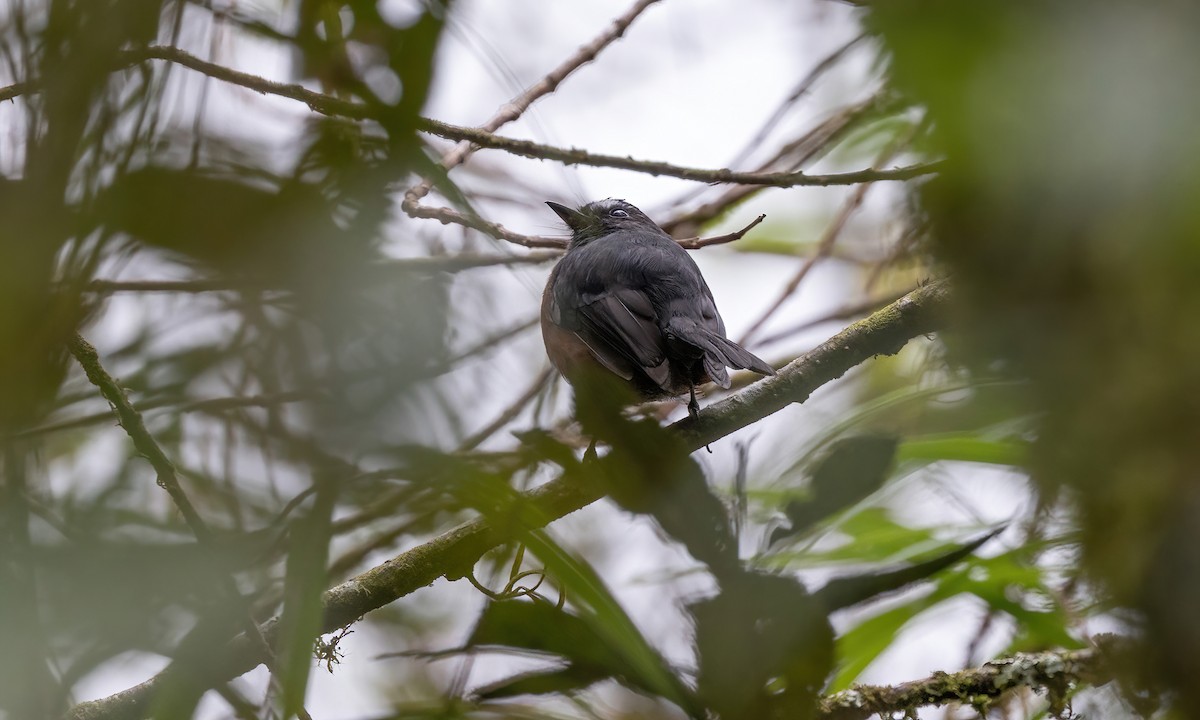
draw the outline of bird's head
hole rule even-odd
[[[577,247],[596,239],[622,230],[646,230],[659,234],[665,234],[643,211],[623,200],[610,198],[586,204],[576,209],[554,202],[545,203],[568,225],[572,232],[571,248]]]

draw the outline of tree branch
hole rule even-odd
[[[405,258],[376,262],[369,266],[365,279],[386,282],[394,281],[396,273],[452,273],[472,269],[503,266],[534,265],[549,262],[562,256],[562,252],[553,250],[516,255],[491,255],[466,253],[454,255]],[[137,293],[200,293],[242,290],[283,289],[266,284],[256,285],[253,280],[241,281],[228,278],[197,278],[180,280],[122,280],[96,279],[89,282],[83,288],[85,292],[101,295],[130,292]]]
[[[553,160],[568,165],[584,165],[628,170],[656,176],[664,176],[705,183],[718,183],[780,187],[853,185],[866,182],[901,181],[938,172],[941,162],[922,163],[891,169],[868,169],[839,173],[816,175],[799,172],[747,172],[728,169],[707,169],[684,167],[661,161],[641,160],[626,156],[599,154],[576,148],[564,148],[523,140],[507,138],[473,129],[450,125],[429,119],[422,119],[419,124],[420,130],[449,139],[467,139],[481,147],[503,150],[512,154],[538,160]]]
[[[941,162],[922,163],[893,169],[869,169],[840,173],[812,175],[801,172],[743,172],[725,168],[717,169],[690,168],[665,162],[594,153],[582,149],[561,147],[502,137],[484,129],[464,127],[420,117],[417,128],[433,135],[483,148],[496,149],[532,159],[557,161],[569,165],[585,165],[621,169],[657,176],[673,177],[698,182],[780,187],[852,185],[866,182],[901,181],[938,172]],[[201,59],[178,48],[167,46],[150,46],[122,53],[122,61],[126,67],[152,58],[172,62],[214,78],[258,92],[301,101],[317,113],[361,120],[377,119],[374,111],[366,105],[315,92],[295,83],[281,83]],[[31,81],[0,88],[0,100],[40,90],[40,82]]]
[[[848,327],[818,347],[785,366],[777,374],[701,411],[697,420],[687,418],[672,425],[693,451],[794,403],[803,402],[816,390],[874,355],[897,353],[908,340],[940,329],[949,292],[944,281],[923,286],[867,318]],[[474,564],[484,553],[506,540],[506,536],[480,517],[413,548],[325,592],[323,599],[324,609],[323,628],[327,633],[347,625],[365,614],[427,586],[444,576],[453,576]],[[600,499],[600,488],[560,477],[522,496],[523,502],[516,511],[525,528],[537,528]],[[168,668],[157,676],[110,697],[77,705],[68,716],[74,720],[131,719],[145,716],[156,690],[172,670]],[[200,680],[214,686],[251,670],[263,660],[261,650],[243,634],[227,645],[219,656],[207,664],[213,674]],[[278,618],[263,624],[262,635],[272,642],[277,632]]]
[[[723,244],[739,240],[752,229],[762,222],[766,218],[765,214],[760,214],[756,218],[743,228],[735,232],[719,236],[704,238],[690,238],[677,240],[677,243],[685,249],[692,250],[719,244]]]
[[[892,686],[859,686],[821,699],[817,715],[822,720],[864,720],[877,714],[883,717],[914,711],[924,706],[940,706],[952,703],[984,704],[1016,689],[1047,690],[1052,709],[1057,705],[1061,708],[1065,694],[1071,685],[1086,684],[1098,687],[1115,679],[1113,656],[1124,643],[1111,640],[1094,647],[1081,650],[1018,654],[989,662],[980,667],[953,673],[936,673],[928,678]]]
[[[148,460],[155,471],[158,485],[166,490],[197,539],[203,543],[212,542],[211,532],[182,489],[175,467],[148,431],[139,412],[135,409],[123,390],[100,364],[97,351],[81,335],[75,335],[69,343],[70,351],[82,368],[89,380],[98,388],[105,399],[110,403],[119,423],[129,436],[136,450]]]

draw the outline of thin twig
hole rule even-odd
[[[148,460],[155,471],[158,485],[166,490],[195,536],[202,542],[210,542],[213,538],[210,530],[182,489],[175,466],[147,430],[140,414],[132,405],[124,391],[104,369],[100,363],[97,351],[81,335],[76,335],[69,341],[69,348],[89,379],[94,384],[109,403],[121,426],[126,431],[138,452]]]
[[[182,489],[175,466],[148,431],[139,412],[133,407],[124,391],[102,366],[96,349],[80,335],[76,334],[68,342],[69,349],[89,379],[100,391],[103,397],[110,403],[119,423],[129,436],[136,450],[148,460],[155,471],[158,485],[166,490],[195,537],[203,546],[212,547],[214,540],[212,532]],[[269,665],[273,664],[273,654],[270,646],[250,612],[245,606],[244,620],[247,635]],[[241,604],[244,599],[231,576],[224,576],[222,580],[223,591]]]
[[[482,147],[503,150],[515,155],[541,160],[553,160],[569,165],[584,165],[628,170],[656,176],[665,176],[705,183],[719,183],[777,187],[854,185],[865,182],[902,181],[937,172],[941,164],[937,162],[925,163],[890,169],[873,168],[839,173],[815,174],[794,171],[780,172],[744,172],[726,168],[712,169],[686,167],[660,161],[641,160],[630,157],[593,153],[579,148],[565,148],[503,137],[476,130],[454,126],[431,120],[422,120],[420,129],[445,137],[455,136],[466,137]]]
[[[705,238],[690,238],[677,240],[677,243],[685,249],[692,250],[719,244],[723,244],[739,240],[752,229],[759,224],[766,218],[765,214],[760,214],[756,218],[743,228],[737,231],[723,235]]]
[[[519,415],[529,403],[533,401],[553,376],[553,369],[547,368],[540,373],[523,393],[510,404],[495,420],[463,440],[458,447],[459,452],[472,450],[492,436]]]
[[[829,256],[848,221],[861,205],[872,183],[865,182],[856,187],[822,235],[816,246],[816,251],[807,258],[772,303],[750,326],[737,341],[744,346],[770,319],[796,291],[817,262]],[[908,133],[902,138],[889,144],[878,156],[874,164],[875,168],[885,163],[911,141],[912,136],[916,131],[915,127],[912,133]]]
[[[477,128],[484,134],[490,135],[503,126],[517,119],[537,100],[555,91],[564,79],[582,66],[594,60],[604,49],[623,36],[628,28],[645,9],[660,0],[638,0],[629,10],[614,20],[608,28],[590,42],[580,47],[577,51],[540,79],[501,107],[490,119]],[[461,142],[442,156],[441,164],[444,169],[449,170],[463,163],[476,149],[474,141],[460,138]],[[432,186],[429,181],[425,181],[407,191],[403,205],[415,203],[428,194]]]
[[[499,224],[487,221],[475,215],[463,213],[448,208],[423,205],[416,200],[406,201],[402,204],[402,208],[410,217],[437,220],[443,224],[457,224],[477,230],[491,237],[526,247],[564,249],[568,242],[566,238],[551,238],[525,235],[511,231]]]
[[[768,345],[788,338],[803,331],[827,322],[852,319],[874,311],[915,290],[912,287],[881,296],[869,298],[859,302],[844,305],[816,318],[810,319],[765,337],[758,341],[758,345]]]
[[[292,390],[262,395],[223,397],[180,402],[177,398],[160,398],[139,402],[134,409],[139,413],[151,410],[174,406],[175,412],[181,413],[201,411],[215,412],[254,407],[269,407],[312,399],[320,394],[317,390]],[[27,437],[80,428],[97,423],[111,417],[112,412],[100,412],[42,425],[22,431],[18,436]]]
[[[501,150],[531,159],[552,160],[571,165],[585,165],[620,169],[705,183],[720,183],[770,187],[823,186],[853,185],[865,182],[902,181],[938,172],[940,162],[923,163],[892,169],[868,169],[839,173],[812,175],[801,172],[742,172],[726,168],[712,169],[684,167],[665,162],[602,154],[498,136],[485,129],[463,127],[421,117],[417,122],[419,130],[468,145]],[[276,82],[201,59],[177,48],[164,46],[151,46],[122,54],[124,65],[155,59],[173,62],[218,79],[264,94],[270,94],[303,102],[315,112],[361,120],[375,119],[376,112],[366,105],[312,91],[298,84]],[[32,81],[0,88],[0,100],[41,89],[39,82]],[[405,204],[415,203],[419,197],[406,197]]]

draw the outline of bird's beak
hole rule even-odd
[[[584,218],[583,214],[574,209],[552,201],[545,202],[567,225],[573,231],[580,230],[584,224]]]

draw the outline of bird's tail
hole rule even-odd
[[[726,390],[732,383],[725,368],[746,369],[765,375],[775,375],[775,370],[766,362],[720,334],[693,322],[678,319],[670,321],[666,327],[669,342],[673,338],[695,348],[701,353],[704,366],[711,380]]]

